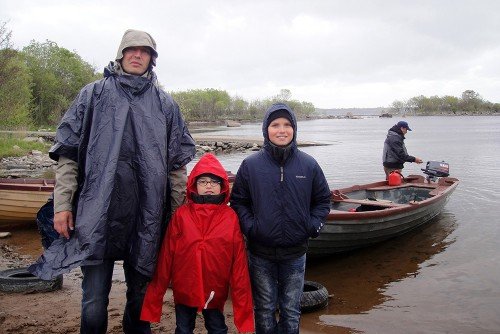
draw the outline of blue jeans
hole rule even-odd
[[[254,305],[256,334],[286,333],[288,334],[299,333],[300,313],[300,302],[303,290],[306,259],[305,254],[298,258],[286,260],[272,260],[263,258],[255,255],[249,252],[248,256],[249,260],[249,267]],[[276,320],[276,315],[277,305],[279,309],[279,321]]]
[[[80,333],[106,333],[107,330],[108,318],[107,308],[109,303],[109,294],[111,287],[114,264],[114,260],[104,260],[103,264],[88,266],[82,266],[81,269],[83,273],[82,290],[82,299],[81,326]],[[127,289],[126,295],[127,299],[122,322],[124,333],[151,333],[149,322],[141,321],[140,316],[143,301],[148,281],[147,277],[139,273],[125,262],[123,266],[124,270]]]
[[[195,327],[195,323],[197,314],[197,308],[179,304],[175,304],[176,320],[176,327],[175,334],[192,334]],[[203,309],[202,312],[205,322],[205,327],[209,334],[224,334],[228,333],[228,328],[225,323],[225,318],[223,313],[217,309]]]

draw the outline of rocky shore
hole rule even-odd
[[[49,158],[48,154],[45,154],[39,151],[33,150],[28,155],[19,157],[8,157],[0,159],[0,177],[25,178],[54,178],[54,170],[56,162]]]
[[[202,137],[194,135],[193,136],[196,142],[196,147],[197,155],[202,155],[203,153],[212,152],[216,154],[221,153],[245,152],[248,151],[257,151],[261,148],[262,140],[256,140],[248,138],[244,139],[239,139],[224,137],[208,137],[206,136]]]
[[[7,157],[0,159],[0,177],[25,178],[54,178],[54,170],[56,162],[49,158],[48,154],[34,150],[25,156],[17,157]],[[216,154],[224,154],[236,152],[240,152],[255,151],[259,150],[262,144],[262,140],[246,139],[240,139],[225,137],[216,137],[193,135],[196,142],[196,147],[197,157],[207,152],[212,152]],[[45,133],[38,136],[37,141],[49,143],[53,141],[53,135]]]
[[[48,154],[34,150],[25,156],[17,157],[8,157],[0,159],[0,177],[25,178],[54,178],[54,170],[56,162],[49,158]],[[247,152],[258,151],[261,147],[263,143],[262,138],[215,136],[194,133],[192,135],[196,142],[196,155],[200,156],[205,153],[212,152],[215,154],[225,154],[237,152]],[[27,135],[26,140],[35,140],[50,145],[54,140],[54,133],[46,132],[34,132]],[[299,142],[298,146],[307,146],[322,145],[313,142]]]

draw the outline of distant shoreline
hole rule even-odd
[[[243,144],[256,144],[260,146],[263,144],[263,137],[249,137],[232,135],[228,136],[224,135],[207,135],[206,133],[211,131],[211,128],[202,127],[194,128],[191,134],[193,138],[197,143],[208,142],[231,142]],[[0,133],[17,133],[25,135],[27,137],[41,137],[45,140],[50,141],[54,141],[56,132],[38,131],[20,131],[0,130]],[[299,141],[297,146],[315,146],[326,145],[320,143],[309,141]],[[198,132],[203,132],[203,134],[197,133]]]

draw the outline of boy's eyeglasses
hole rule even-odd
[[[221,182],[217,180],[210,179],[210,180],[201,179],[196,181],[197,185],[206,186],[209,184],[212,186],[222,185],[221,184]]]

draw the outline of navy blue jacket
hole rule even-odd
[[[256,246],[262,246],[266,248],[292,248],[297,246],[306,245],[301,255],[306,252],[308,238],[318,236],[330,209],[330,192],[328,184],[322,170],[314,158],[297,149],[296,138],[297,123],[293,112],[285,104],[276,104],[267,111],[263,123],[264,146],[260,151],[244,159],[237,173],[232,190],[230,203],[239,216],[242,231],[247,238],[250,250]],[[279,110],[288,110],[294,131],[294,136],[285,160],[281,165],[275,158],[267,131],[267,121],[270,115]]]

